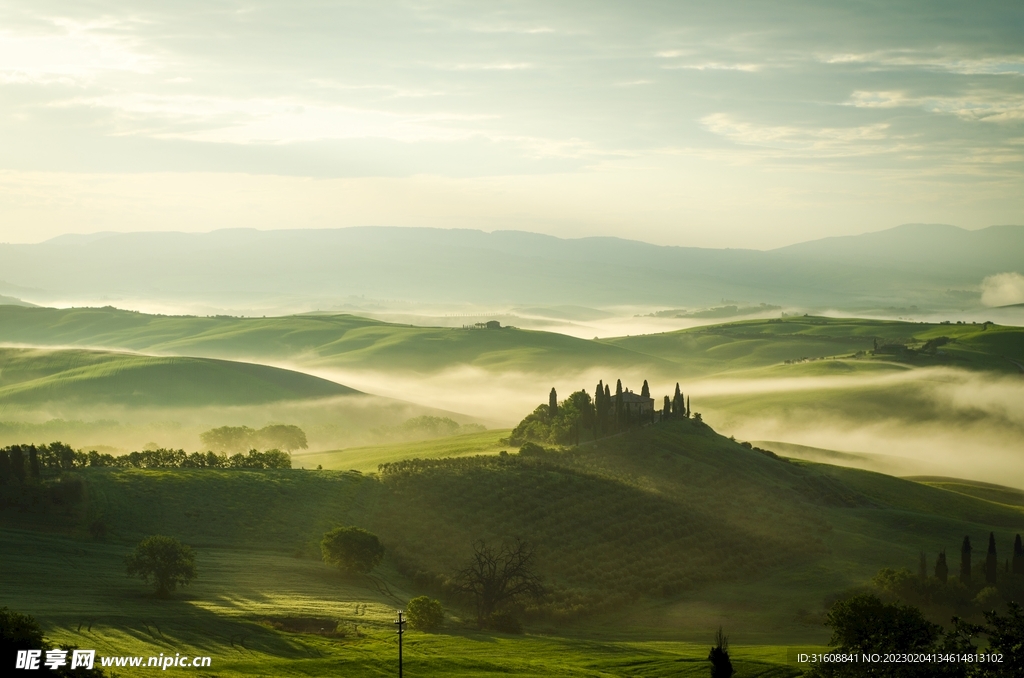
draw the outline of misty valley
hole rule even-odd
[[[4,605],[40,621],[50,644],[94,648],[102,655],[155,655],[162,651],[212,657],[218,675],[389,675],[396,655],[395,610],[408,613],[402,663],[410,675],[706,675],[711,655],[743,676],[803,675],[793,655],[831,651],[842,616],[914,609],[922,635],[918,650],[1001,648],[1024,587],[1024,465],[1018,457],[1024,426],[1024,329],[985,321],[928,322],[815,315],[770,308],[759,318],[716,320],[668,331],[591,339],[488,321],[452,327],[407,324],[325,312],[271,317],[161,315],[92,307],[65,309],[11,305],[0,308],[0,509],[5,575],[20,586],[5,591]],[[167,550],[178,551],[179,573],[162,580],[144,565]],[[978,629],[965,637],[954,616]]]

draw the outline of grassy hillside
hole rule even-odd
[[[207,547],[198,550],[199,579],[167,601],[154,601],[140,582],[123,577],[124,545],[81,541],[39,532],[0,529],[0,547],[5,554],[5,576],[16,576],[21,586],[4,588],[0,603],[37,616],[52,640],[95,650],[101,655],[155,656],[161,653],[213,657],[212,667],[195,675],[262,677],[337,675],[360,677],[396,675],[397,655],[393,622],[395,610],[412,594],[391,584],[391,597],[367,581],[343,578],[319,562],[273,553]],[[551,635],[512,636],[474,632],[455,619],[439,634],[407,630],[404,645],[404,666],[409,675],[475,677],[494,675],[616,677],[627,676],[707,676],[707,643],[627,641]],[[786,665],[786,647],[733,646],[732,655],[738,678],[788,678],[799,673]],[[313,629],[337,627],[333,635],[274,629],[271,622],[286,625],[297,619],[316,620]],[[157,676],[166,671],[132,668],[130,675]]]
[[[742,321],[651,335],[606,339],[601,342],[676,362],[688,377],[752,370],[783,364],[782,371],[752,374],[747,376],[781,376],[786,373],[796,376],[870,369],[886,369],[876,363],[895,361],[904,366],[945,366],[1019,373],[1023,368],[1016,364],[1024,362],[1024,328],[968,324],[964,325],[799,316],[775,319]],[[951,340],[930,353],[869,355],[876,346],[899,342],[918,349],[941,336]],[[863,351],[862,360],[839,367],[799,362],[794,365],[783,365],[788,361],[852,355]]]
[[[348,387],[301,373],[260,365],[202,358],[156,357],[100,351],[18,349],[0,348],[0,405],[26,406],[57,401],[73,401],[85,405],[114,404],[141,407],[199,407],[213,405],[252,405],[280,401],[330,397],[358,393]]]
[[[128,544],[149,533],[170,534],[198,547],[274,552],[316,560],[320,535],[337,524],[356,524],[375,531],[386,542],[391,583],[410,591],[434,591],[468,558],[473,541],[524,537],[536,546],[538,569],[552,592],[538,609],[536,624],[602,629],[617,615],[646,610],[630,631],[638,636],[701,637],[709,619],[722,621],[744,642],[822,642],[824,629],[817,625],[826,598],[848,587],[862,584],[882,566],[915,566],[919,550],[933,555],[941,548],[954,549],[965,534],[982,536],[994,530],[1003,550],[1024,527],[1024,509],[957,492],[858,470],[776,459],[741,446],[692,421],[661,424],[567,451],[396,462],[379,475],[332,471],[168,471],[84,469],[87,501],[66,517],[5,510],[5,524],[57,530],[75,539],[87,539],[86,526],[99,519],[109,528],[109,539]]]
[[[409,633],[405,653],[408,671],[417,675],[634,676],[707,675],[707,641],[720,623],[732,635],[738,676],[796,676],[781,645],[821,645],[828,636],[821,622],[828,600],[849,587],[863,585],[880,567],[915,567],[918,552],[954,551],[965,533],[980,541],[993,530],[1002,555],[1024,525],[1024,509],[1002,488],[986,488],[948,478],[919,483],[852,469],[778,459],[738,444],[691,420],[663,423],[567,450],[397,461],[378,475],[344,471],[146,470],[87,468],[76,473],[86,485],[80,505],[0,509],[5,579],[20,584],[0,591],[0,603],[40,617],[51,637],[108,654],[176,652],[213,655],[216,675],[388,675],[394,671],[393,611],[415,594],[432,593],[469,555],[473,540],[523,537],[536,547],[537,569],[549,590],[528,621],[529,635],[520,638],[471,630],[463,604],[440,593],[452,617],[442,634]],[[200,579],[169,601],[152,600],[141,583],[123,578],[121,556],[139,537],[167,533],[197,548]],[[380,534],[389,554],[372,578],[345,579],[319,561],[317,541],[335,525],[359,525]],[[489,444],[489,433],[360,452],[397,458]],[[295,630],[300,617],[338,631],[328,636]],[[105,539],[94,540],[86,527],[99,521],[108,527]]]
[[[672,363],[627,349],[552,333],[505,328],[500,330],[470,330],[399,325],[348,315],[313,314],[272,318],[157,316],[113,309],[30,309],[0,305],[0,342],[42,345],[105,347],[174,355],[197,355],[237,359],[294,360],[310,366],[330,366],[393,371],[435,372],[457,366],[470,365],[493,371],[570,372],[588,369],[594,366],[672,368]]]

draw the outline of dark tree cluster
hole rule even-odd
[[[12,445],[0,449],[0,484],[23,484],[32,479],[38,480],[44,472],[68,470],[87,465],[87,457],[84,453],[76,451],[61,442],[55,442],[48,445]]]
[[[648,381],[644,381],[639,395],[624,387],[621,380],[617,380],[614,394],[602,380],[596,386],[593,398],[584,390],[575,392],[559,403],[555,388],[551,388],[547,405],[540,405],[515,428],[508,439],[508,444],[519,445],[529,442],[575,445],[586,439],[594,440],[638,427],[668,420],[690,418],[689,399],[682,392],[677,382],[673,397],[665,396],[661,409],[651,396]],[[695,412],[692,417],[699,421],[701,416]]]
[[[886,603],[874,595],[861,594],[837,602],[828,613],[826,624],[832,629],[831,648],[837,653],[874,654],[899,653],[976,654],[979,650],[978,638],[986,635],[988,642],[987,653],[1003,655],[1003,663],[974,663],[952,662],[903,663],[882,665],[830,663],[816,664],[808,678],[840,678],[878,675],[896,678],[1000,678],[1020,675],[1020,667],[1024,666],[1024,614],[1017,603],[1008,602],[1006,616],[993,611],[984,612],[985,624],[970,624],[954,616],[947,630],[927,620],[918,608],[898,602]]]
[[[253,449],[246,454],[239,453],[229,456],[222,454],[195,452],[189,454],[180,449],[162,449],[138,451],[116,457],[108,454],[89,453],[90,466],[106,466],[122,468],[145,468],[149,469],[168,468],[256,469],[291,469],[291,457],[288,453],[277,450],[260,451]]]
[[[886,568],[880,571],[873,581],[876,587],[885,593],[905,602],[917,605],[951,609],[961,614],[974,614],[1001,601],[1024,600],[1024,551],[1019,534],[1015,536],[1012,559],[999,560],[995,534],[990,532],[984,559],[976,562],[974,550],[969,536],[965,536],[961,544],[959,564],[955,576],[950,570],[945,549],[938,553],[933,567],[929,568],[926,554],[921,552],[916,575],[906,568],[897,570]]]

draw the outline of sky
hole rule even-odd
[[[38,242],[61,234],[109,231],[308,228],[380,225],[526,230],[564,237],[611,235],[670,245],[770,248],[821,237],[880,230],[904,223],[949,223],[968,228],[1024,222],[1024,6],[1019,2],[624,2],[248,1],[105,2],[101,0],[0,1],[0,242]]]

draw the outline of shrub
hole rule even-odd
[[[441,603],[437,600],[424,596],[420,596],[410,600],[407,606],[406,615],[411,627],[418,630],[429,631],[437,630],[442,626],[444,619],[444,613]]]

